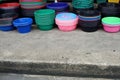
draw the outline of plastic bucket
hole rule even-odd
[[[81,11],[79,15],[79,25],[82,30],[86,32],[93,32],[98,30],[100,22],[101,16],[99,11],[95,10],[89,10],[85,11],[86,10],[82,11]]]
[[[51,3],[47,5],[48,10],[49,9],[52,9],[56,11],[56,13],[59,12],[67,11],[69,6],[68,5],[67,3],[63,2],[60,2],[56,3]]]
[[[39,29],[42,30],[51,30],[53,27],[55,15],[55,10],[49,9],[41,9],[43,10],[38,10],[34,12],[35,17],[35,21],[38,26]]]
[[[3,31],[11,31],[15,29],[12,25],[8,25],[6,26],[0,26],[0,30]]]
[[[103,17],[116,16],[120,16],[120,11],[119,13],[120,9],[120,5],[115,3],[102,3],[98,5],[98,10],[102,12],[101,13]]]
[[[120,25],[120,18],[118,17],[106,17],[102,19],[102,22],[106,24],[116,25]]]
[[[33,22],[32,18],[19,18],[15,20],[14,19],[13,24],[17,29],[19,33],[27,33],[31,31],[32,24]]]
[[[102,23],[105,31],[110,32],[116,32],[120,31],[120,18],[116,17],[106,17],[102,19]]]
[[[108,0],[108,2],[113,3],[119,3],[120,0]]]
[[[76,15],[73,13],[60,13],[58,14],[57,14],[55,19],[56,23],[58,26],[59,30],[69,32],[67,31],[72,31],[76,29],[78,23],[78,19],[77,15]]]
[[[112,25],[103,24],[103,27],[106,32],[115,33],[115,32],[119,32],[120,30],[120,25],[116,26]]]
[[[0,5],[0,13],[9,13],[7,12],[11,13],[15,13],[19,14],[20,10],[19,12],[19,5],[20,7],[19,3],[14,2],[12,3],[4,3]]]

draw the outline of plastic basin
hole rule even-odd
[[[33,22],[32,18],[19,18],[15,20],[14,19],[13,24],[17,29],[19,33],[27,33],[31,31],[32,24]]]

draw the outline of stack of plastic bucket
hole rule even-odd
[[[102,19],[102,21],[103,27],[106,32],[113,32],[111,33],[115,32],[119,32],[120,30],[120,18],[116,17],[106,17]]]
[[[48,10],[49,9],[52,9],[56,11],[56,13],[63,12],[64,12],[68,11],[69,7],[69,5],[65,2],[59,2],[55,3],[51,3],[47,5]]]
[[[18,18],[18,15],[14,13],[3,13],[5,14],[0,14],[0,30],[3,31],[10,31],[15,29],[12,24],[12,22],[17,16]]]
[[[53,27],[55,16],[55,10],[49,9],[40,9],[42,10],[38,10],[34,12],[35,17],[35,21],[39,29],[42,30],[46,31],[47,30],[51,30]]]
[[[108,0],[96,0],[98,4],[100,3],[104,3]]]
[[[120,16],[120,4],[114,3],[102,3],[98,5],[98,9],[101,13],[103,17],[115,16],[118,17]]]
[[[22,16],[29,17],[33,17],[34,15],[34,11],[45,7],[46,4],[46,0],[21,0],[19,1],[21,5],[21,10],[22,8],[21,12],[22,10]]]
[[[55,19],[56,23],[58,26],[58,27],[61,31],[65,31],[66,32],[71,31],[75,29],[76,29],[78,22],[78,16],[76,14],[72,13],[61,13],[57,14]]]
[[[119,3],[120,1],[120,0],[108,0],[108,2],[113,3]]]
[[[13,2],[11,3],[4,3],[0,4],[0,13],[14,13],[19,15],[19,5],[20,7],[19,3]]]
[[[78,14],[79,14],[80,11],[89,9],[93,9],[94,7],[94,0],[72,0],[72,4],[74,12]]]
[[[79,25],[83,31],[88,32],[93,32],[97,30],[98,30],[100,23],[101,15],[99,11],[95,10],[86,10],[88,11],[84,10],[86,11],[81,11],[79,15]]]
[[[9,31],[14,30],[14,28],[12,24],[12,21],[19,16],[19,3],[14,2],[12,3],[4,3],[0,4],[0,30],[5,31]]]
[[[15,27],[16,27],[19,33],[27,33],[31,31],[32,24],[33,22],[32,18],[19,18],[13,21],[14,28]]]

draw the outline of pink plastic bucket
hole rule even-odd
[[[72,31],[76,29],[78,22],[78,18],[75,18],[77,19],[66,21],[61,21],[56,19],[56,23],[58,26],[59,30],[66,32]]]
[[[58,25],[59,30],[66,32],[72,31],[75,30],[77,25],[66,26]]]
[[[115,32],[119,32],[120,30],[120,25],[111,25],[103,24],[103,27],[106,32],[115,33]]]
[[[78,22],[78,16],[72,13],[61,13],[57,14],[57,15],[55,19],[56,23],[58,26],[58,27],[61,31],[65,31],[66,32],[75,30],[77,26]]]

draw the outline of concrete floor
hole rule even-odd
[[[3,73],[5,74],[1,73],[0,74],[0,80],[120,80],[120,79],[114,79],[100,78],[89,78],[75,77],[70,77],[56,76],[51,76],[37,75],[33,75],[19,74],[9,74]]]
[[[5,32],[0,31],[0,70],[2,71],[6,69],[9,70],[9,69],[16,70],[29,70],[34,68],[32,67],[35,67],[38,73],[40,72],[49,71],[50,74],[52,71],[57,72],[60,74],[64,72],[66,74],[68,73],[73,74],[77,74],[82,75],[80,74],[89,75],[93,73],[92,75],[101,75],[101,76],[105,75],[120,76],[120,33],[108,33],[102,30],[101,30],[91,33],[84,32],[79,29],[76,30],[71,32],[64,32],[57,30],[59,29],[55,29],[48,31],[41,31],[37,29],[33,29],[31,33],[25,34],[19,34],[17,31]],[[28,68],[28,65],[29,63],[33,64],[31,68],[30,64]],[[36,64],[40,66],[38,67],[33,66]],[[48,63],[49,65],[46,64]]]

